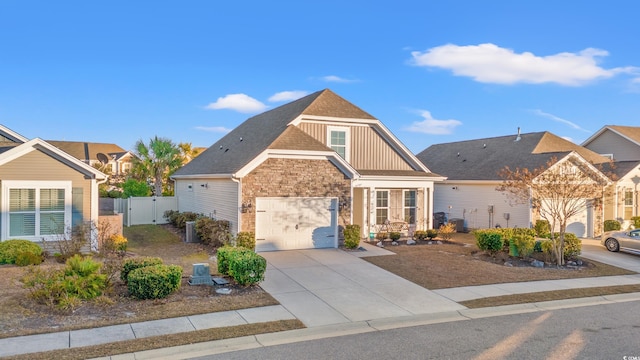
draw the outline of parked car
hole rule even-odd
[[[636,229],[629,231],[616,231],[606,232],[602,235],[601,242],[608,250],[613,252],[622,251],[640,255],[640,229]]]

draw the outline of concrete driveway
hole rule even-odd
[[[269,252],[260,253],[268,262],[265,280],[260,284],[262,288],[273,296],[283,306],[308,327],[312,327],[387,318],[454,311],[466,308],[457,303],[365,261],[358,257],[368,252],[347,252],[337,249],[313,249]]]
[[[600,245],[600,239],[582,239],[582,255],[586,258],[590,259],[625,269],[640,273],[640,256],[621,252],[609,252],[604,246]]]

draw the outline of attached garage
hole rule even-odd
[[[257,197],[255,209],[256,222],[255,226],[256,242],[256,251],[265,251],[322,248],[336,248],[338,244],[338,199],[322,197]]]

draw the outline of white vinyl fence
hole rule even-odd
[[[178,197],[131,197],[126,199],[114,199],[114,211],[123,214],[124,224],[126,226],[146,224],[164,224],[168,222],[163,216],[166,210],[178,210]]]

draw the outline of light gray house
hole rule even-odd
[[[624,229],[631,225],[631,218],[640,215],[640,127],[610,125],[606,125],[585,141],[582,146],[609,158],[615,162],[611,171],[616,174],[616,181],[612,186],[608,198],[605,202],[605,219],[615,219],[621,222]]]
[[[397,230],[408,235],[417,229],[426,229],[432,225],[433,182],[444,180],[441,176],[434,174],[421,162],[377,119],[329,90],[325,89],[250,118],[180,169],[172,177],[176,183],[176,195],[179,199],[179,211],[191,211],[231,221],[232,231],[255,231],[258,251],[288,249],[338,247],[339,225],[360,224],[362,238],[381,231]]]
[[[445,213],[449,219],[462,219],[466,228],[509,227],[531,227],[537,219],[537,212],[528,204],[513,204],[505,195],[495,189],[504,181],[498,173],[507,166],[511,169],[524,168],[531,170],[546,167],[550,160],[555,159],[557,164],[566,161],[571,157],[583,162],[599,164],[606,163],[608,159],[580,146],[548,132],[537,132],[432,145],[416,156],[431,170],[447,177],[447,181],[435,184],[433,211]],[[602,210],[587,206],[585,211],[572,218],[568,223],[568,231],[581,237],[594,235],[602,221]]]

